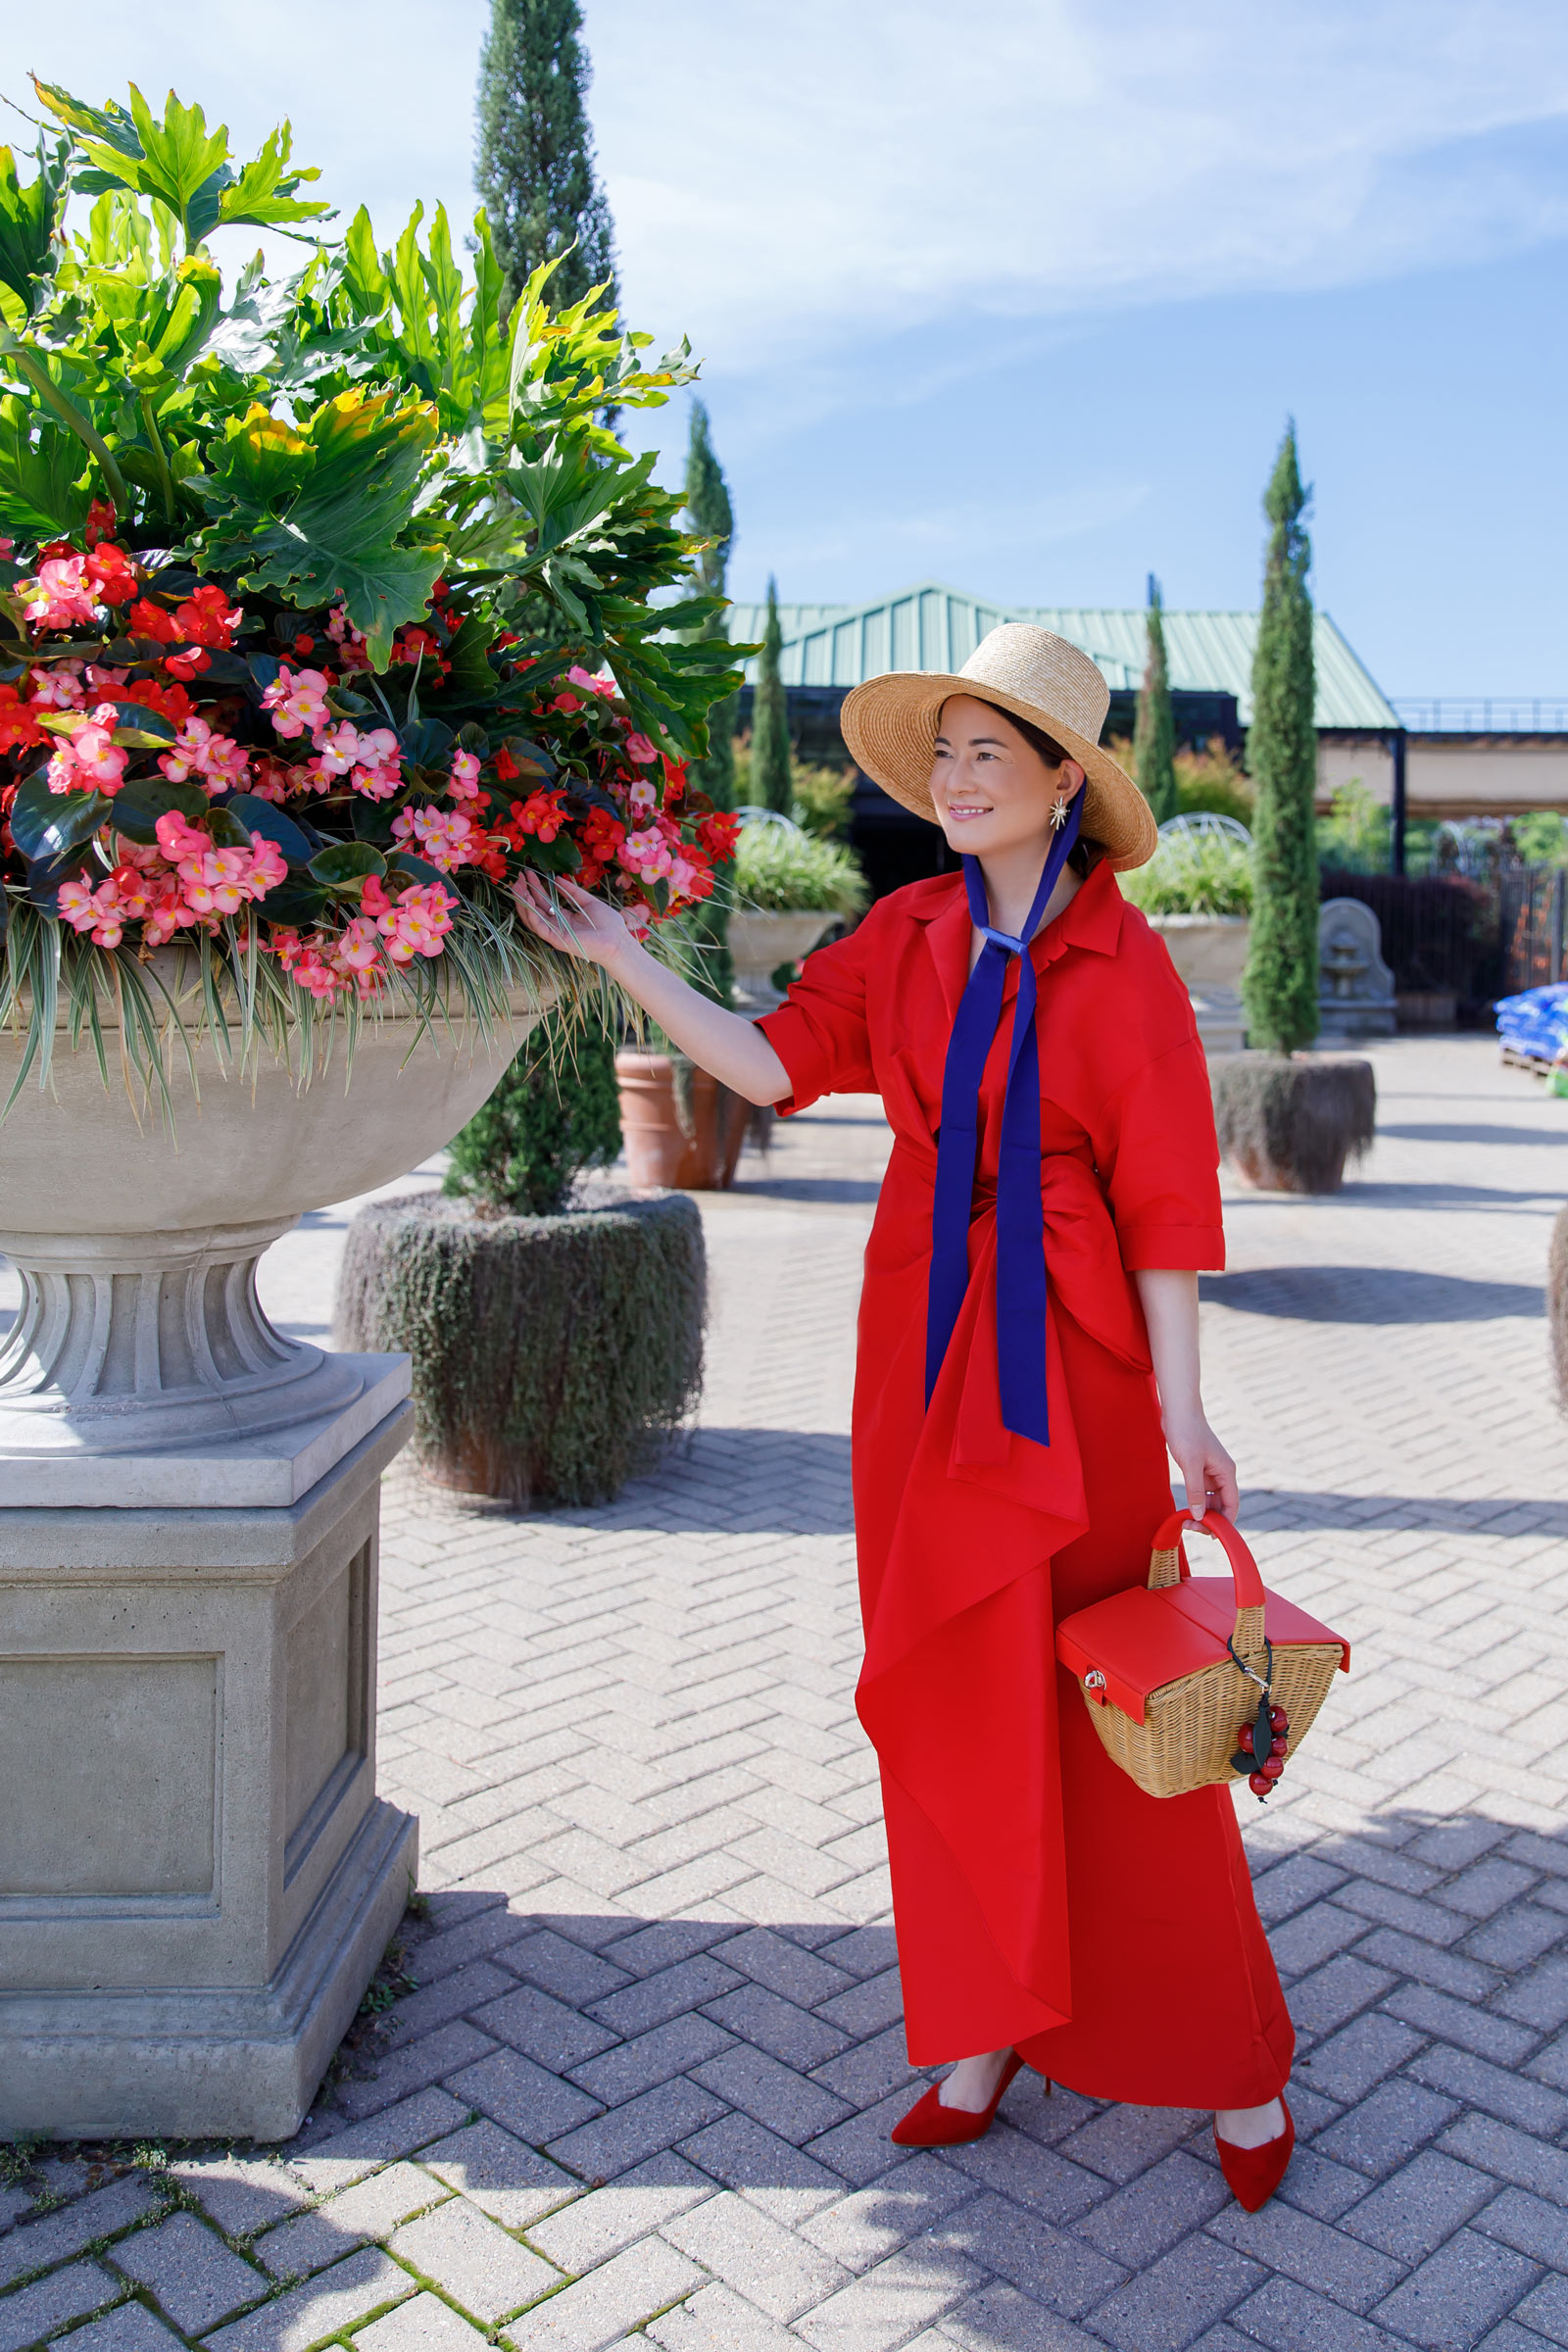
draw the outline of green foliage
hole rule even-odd
[[[578,302],[593,289],[607,289],[614,301],[613,230],[607,198],[597,179],[585,102],[591,74],[577,0],[492,0],[490,28],[481,52],[477,110],[478,149],[475,182],[488,217],[510,309],[541,265],[559,261],[557,292],[564,305]]]
[[[694,374],[684,348],[650,365],[647,336],[622,331],[610,302],[560,298],[573,283],[565,262],[544,260],[507,304],[508,269],[480,216],[470,274],[456,259],[445,212],[416,209],[395,246],[380,252],[362,209],[339,243],[314,242],[294,275],[269,280],[259,255],[227,284],[204,240],[226,226],[313,224],[326,208],[296,193],[315,173],[292,165],[286,122],[243,165],[230,157],[226,131],[172,94],[160,121],[133,88],[129,106],[91,107],[50,84],[38,96],[66,136],[40,139],[30,179],[0,149],[0,532],[25,544],[80,532],[92,497],[113,504],[115,538],[309,612],[341,601],[384,672],[396,627],[418,616],[438,575],[484,603],[487,625],[461,657],[476,706],[498,702],[499,664],[481,651],[505,628],[535,667],[607,658],[636,726],[676,759],[707,749],[707,710],[740,683],[728,642],[708,632],[720,609],[705,594],[656,606],[650,599],[691,579],[692,543],[680,524],[681,499],[652,483],[653,456],[633,457],[602,423],[606,412],[660,405]],[[565,0],[519,0],[504,13],[535,42],[577,11]],[[68,227],[72,194],[94,197],[85,227]]]
[[[782,640],[775,582],[770,575],[767,588],[767,614],[761,651],[758,659],[753,705],[750,772],[751,804],[787,813],[792,803],[791,757],[786,698],[780,671]]]
[[[792,780],[794,797],[790,812],[795,822],[808,832],[828,839],[838,839],[848,831],[857,774],[853,767],[795,762],[793,766]]]
[[[1147,663],[1137,705],[1134,759],[1136,780],[1150,804],[1157,823],[1163,823],[1178,812],[1179,802],[1175,760],[1175,738],[1159,585],[1152,573],[1149,580],[1147,623]]]
[[[767,911],[831,911],[848,916],[861,911],[869,897],[862,871],[853,853],[832,841],[808,834],[789,823],[749,822],[743,826],[737,847],[734,874],[736,895],[741,905]]]
[[[1249,1053],[1218,1063],[1213,1077],[1216,1129],[1221,1152],[1263,1189],[1318,1194],[1339,1189],[1347,1157],[1361,1157],[1375,1141],[1376,1096],[1373,1066],[1365,1060],[1298,1061],[1262,1053]]]
[[[352,1348],[406,1349],[412,1354],[416,1453],[439,1477],[514,1502],[581,1505],[607,1500],[655,1458],[662,1438],[678,1426],[701,1391],[706,1280],[701,1215],[689,1195],[669,1194],[560,1217],[483,1217],[427,1196],[377,1202],[359,1212],[351,1225],[338,1285],[335,1343]]]
[[[1205,810],[1228,815],[1251,829],[1254,808],[1252,785],[1239,760],[1232,755],[1221,736],[1215,734],[1201,750],[1178,749],[1174,759],[1178,795],[1178,813],[1197,813]]]
[[[1310,1042],[1317,1030],[1317,939],[1318,894],[1314,808],[1317,756],[1311,600],[1306,584],[1311,546],[1301,519],[1310,493],[1300,483],[1294,422],[1287,429],[1263,502],[1270,528],[1265,569],[1263,605],[1252,672],[1253,718],[1248,745],[1248,766],[1254,783],[1255,905],[1243,991],[1250,1036],[1261,1047],[1288,1054]]]
[[[1513,819],[1511,828],[1515,846],[1521,858],[1531,865],[1568,865],[1568,824],[1559,812],[1546,810],[1529,811]]]
[[[725,595],[727,561],[734,539],[734,516],[723,472],[711,444],[707,407],[693,399],[685,481],[685,510],[693,534],[706,543],[693,554],[693,580],[698,592],[720,600]],[[692,970],[693,983],[726,1008],[733,1000],[734,972],[727,940],[728,913],[734,897],[731,876],[720,870],[712,896],[693,910],[686,920],[697,952]],[[690,782],[720,809],[732,809],[737,804],[733,740],[738,699],[732,694],[710,713],[709,749],[690,764]],[[727,629],[722,609],[712,612],[703,630],[707,639],[727,643]]]
[[[1391,817],[1389,809],[1377,802],[1360,777],[1352,777],[1334,792],[1331,816],[1316,822],[1317,856],[1320,869],[1361,873],[1384,873],[1391,870]]]
[[[1222,916],[1250,914],[1254,901],[1251,858],[1244,843],[1219,835],[1164,837],[1152,860],[1117,877],[1123,897],[1150,915],[1192,914]]]
[[[585,1168],[610,1165],[619,1153],[621,1138],[613,1040],[596,1023],[570,1028],[553,1014],[534,1028],[493,1094],[452,1142],[444,1192],[476,1200],[483,1214],[551,1215],[563,1209],[577,1175]]]

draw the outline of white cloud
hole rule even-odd
[[[1334,285],[1515,248],[1568,232],[1568,174],[1559,138],[1568,109],[1568,13],[1536,0],[1388,0],[1268,9],[1241,0],[970,0],[957,12],[945,0],[798,0],[786,11],[752,0],[587,0],[597,74],[594,108],[632,306],[662,331],[678,322],[725,375],[776,368],[953,316],[1038,317],[1167,297]]]

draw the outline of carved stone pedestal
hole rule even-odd
[[[0,2134],[287,2137],[298,2126],[415,1885],[416,1823],[375,1796],[374,1683],[379,1473],[409,1434],[403,1359],[381,1358],[392,1407],[299,1501],[283,1507],[14,1508],[0,1514]]]

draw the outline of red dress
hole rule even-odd
[[[1042,1097],[1042,1193],[1050,1291],[1047,1377],[1051,1446],[1011,1435],[1002,1426],[996,1357],[994,1186],[1016,964],[984,1076],[966,1298],[928,1410],[923,1396],[933,1185],[945,1052],[970,965],[971,924],[960,876],[918,882],[879,902],[850,938],[811,955],[785,1004],[760,1022],[792,1080],[791,1110],[832,1091],[880,1093],[896,1137],[864,1263],[853,1433],[856,1522],[866,1652],[857,1704],[881,1765],[909,2057],[920,2066],[1014,2044],[1038,2070],[1087,2094],[1160,2106],[1247,2107],[1275,2097],[1289,2076],[1294,2034],[1255,1907],[1229,1790],[1150,1799],[1103,1754],[1072,1679],[1054,1662],[1054,1619],[1147,1577],[1152,1535],[1172,1501],[1135,1269],[1221,1266],[1223,1246],[1210,1092],[1189,1004],[1164,948],[1102,863],[1033,945]]]

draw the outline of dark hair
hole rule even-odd
[[[999,714],[1024,738],[1050,767],[1056,768],[1073,757],[1043,729],[1010,711],[999,710]],[[1086,878],[1108,854],[1103,844],[1082,832],[1068,857],[1068,866],[1082,878]]]

